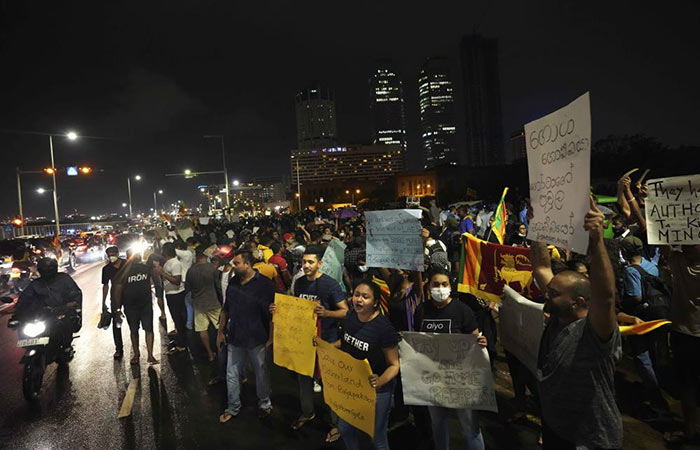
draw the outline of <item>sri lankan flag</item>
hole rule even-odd
[[[539,292],[533,282],[533,278],[529,248],[508,246],[483,241],[466,232],[462,237],[462,244],[458,288],[459,292],[468,293],[489,301],[499,302],[503,293],[503,286],[507,285],[522,295],[531,299],[537,296]]]
[[[658,328],[671,323],[670,321],[661,319],[648,322],[643,322],[637,325],[633,325],[619,326],[620,333],[624,336],[631,335],[643,335],[652,331]]]
[[[506,210],[506,206],[504,200],[508,190],[508,187],[505,187],[501,198],[496,210],[492,227],[492,231],[496,236],[500,244],[503,244],[506,230],[507,214]]]
[[[381,314],[388,315],[388,301],[390,294],[390,290],[388,284],[382,279],[373,275],[371,281],[375,284],[379,286],[381,293],[379,305],[380,305]]]

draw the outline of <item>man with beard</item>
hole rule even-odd
[[[622,355],[621,339],[616,320],[615,307],[615,279],[603,240],[603,215],[591,198],[591,207],[585,218],[584,227],[589,233],[589,250],[591,258],[590,279],[580,273],[568,270],[554,275],[551,268],[550,257],[545,244],[533,241],[531,255],[533,272],[539,286],[545,287],[545,311],[551,315],[540,344],[538,366],[539,392],[542,409],[543,426],[543,449],[613,449],[622,447],[622,423],[620,413],[615,402],[614,383],[615,365]]]

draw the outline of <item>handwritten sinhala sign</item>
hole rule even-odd
[[[589,93],[586,93],[561,109],[546,116],[525,125],[525,130],[531,201],[533,206],[534,218],[529,222],[528,239],[563,247],[581,254],[586,254],[588,246],[588,234],[583,228],[584,218],[589,209],[591,133],[591,122]]]
[[[420,235],[421,226],[420,221],[422,211],[414,209],[399,209],[401,210],[371,211],[364,212],[367,222],[366,245],[366,261],[368,267],[380,267],[402,269],[424,272],[424,259],[422,239]]]
[[[316,352],[313,343],[313,339],[316,335],[317,330],[314,309],[317,303],[313,301],[276,293],[275,298],[276,309],[273,318],[274,327],[273,334],[273,363],[303,375],[312,376],[314,372]]]
[[[358,429],[367,433],[370,437],[374,437],[375,418],[376,390],[369,384],[369,378],[372,374],[369,364],[366,360],[359,360],[318,338],[318,346],[316,347],[320,369],[324,387],[323,392],[325,402],[338,416]]]
[[[489,358],[486,349],[478,345],[476,334],[435,334],[411,332],[403,332],[403,338],[399,345],[399,352],[404,401],[408,405],[439,406],[449,408],[465,408],[498,412]]]
[[[700,244],[700,174],[693,175],[647,180],[648,196],[646,200],[645,211],[648,243],[658,245],[673,245]]]
[[[530,370],[532,374],[537,374],[537,365],[540,342],[545,327],[543,309],[544,305],[533,302],[519,294],[509,286],[505,286],[503,299],[499,312],[500,334],[503,347],[512,354]]]

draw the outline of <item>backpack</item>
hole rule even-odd
[[[449,272],[450,270],[450,263],[447,252],[443,248],[439,240],[435,240],[435,243],[427,247],[428,253],[426,257],[426,263],[429,268],[434,268],[439,267]]]
[[[630,299],[623,300],[622,306],[624,311],[645,321],[664,319],[668,318],[669,314],[671,297],[671,288],[664,283],[659,277],[649,274],[640,265],[630,265],[641,275],[642,300],[638,302]]]

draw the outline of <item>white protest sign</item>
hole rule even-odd
[[[581,254],[586,254],[589,240],[588,233],[583,229],[584,217],[589,210],[590,180],[591,125],[589,93],[586,93],[568,105],[542,118],[524,125],[525,132],[530,186],[530,195],[534,216],[529,222],[528,239],[563,247]]]
[[[372,211],[365,212],[367,224],[366,241],[366,262],[368,267],[380,267],[424,271],[424,261],[423,244],[420,232],[421,228],[420,221],[422,211],[413,209],[402,209],[398,210]]]
[[[472,334],[440,334],[409,332],[402,332],[403,338],[399,343],[399,352],[404,401],[408,405],[438,406],[450,408],[465,408],[498,412],[491,369],[487,350],[477,344],[477,336]]]
[[[499,310],[500,334],[501,342],[505,350],[512,354],[530,370],[532,374],[537,374],[537,365],[540,342],[545,327],[543,311],[543,304],[538,304],[524,297],[508,286],[503,287],[504,296]]]
[[[647,180],[648,196],[646,200],[645,211],[647,226],[647,238],[649,244],[664,245],[677,245],[700,244],[700,174],[693,175]]]

